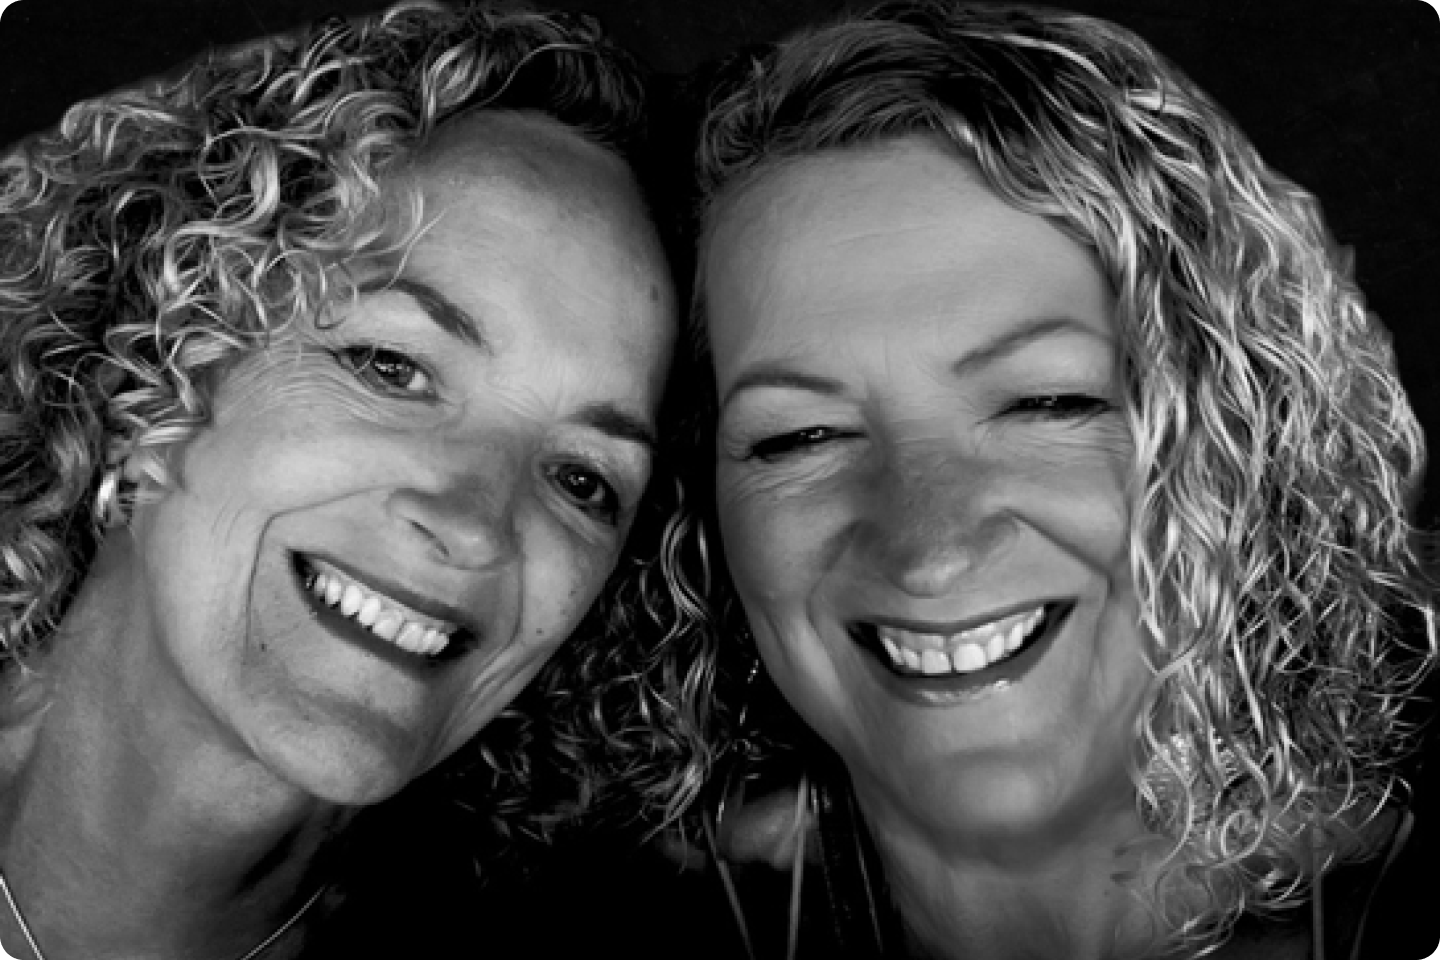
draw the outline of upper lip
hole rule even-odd
[[[949,621],[935,621],[883,616],[855,618],[852,622],[907,631],[912,633],[948,636],[970,630],[1021,613],[1025,613],[1041,607],[1051,607],[1066,601],[1059,598],[1048,598],[1023,601],[999,608],[965,619]]]
[[[299,554],[304,560],[317,559],[338,569],[349,577],[398,602],[433,619],[446,621],[470,632],[477,637],[481,636],[480,624],[475,617],[461,608],[421,593],[405,585],[381,576],[358,570],[352,566],[328,554],[303,552]]]

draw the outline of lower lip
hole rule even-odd
[[[452,647],[459,647],[453,642],[437,655],[428,656],[411,652],[379,637],[355,620],[342,614],[338,608],[330,606],[315,596],[304,584],[305,574],[298,556],[292,564],[292,570],[302,598],[314,620],[329,633],[342,640],[361,648],[370,654],[417,676],[429,675],[455,657],[459,651],[452,652]]]
[[[1024,679],[1046,655],[1065,626],[1074,607],[1072,603],[1058,606],[1047,612],[1047,621],[1042,635],[1028,644],[1022,651],[998,664],[972,673],[930,677],[900,676],[893,672],[881,660],[883,654],[861,646],[864,660],[886,690],[901,699],[923,706],[945,706],[975,701],[999,694]]]

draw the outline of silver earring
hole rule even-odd
[[[97,523],[103,530],[124,525],[125,517],[120,501],[120,471],[118,467],[113,467],[106,470],[96,495],[94,506],[94,516]]]

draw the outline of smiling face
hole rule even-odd
[[[389,192],[419,191],[429,225],[398,268],[357,268],[361,294],[321,323],[306,320],[228,373],[215,394],[213,421],[178,453],[179,484],[133,517],[135,624],[206,713],[278,776],[315,795],[348,804],[382,799],[452,752],[506,705],[575,628],[611,572],[651,469],[648,443],[672,338],[673,300],[661,253],[630,176],[620,161],[543,117],[477,114],[453,123]]]
[[[721,404],[717,457],[718,509],[729,566],[768,669],[793,706],[844,758],[868,815],[945,842],[1006,843],[1015,852],[1100,811],[1134,807],[1126,769],[1138,710],[1149,682],[1127,554],[1127,479],[1131,458],[1109,288],[1091,253],[1048,222],[1003,204],[965,161],[926,138],[915,138],[802,159],[771,169],[721,204],[706,250],[707,316]]]

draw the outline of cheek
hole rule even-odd
[[[727,564],[766,669],[788,703],[826,740],[835,746],[846,741],[849,693],[830,649],[811,615],[812,605],[844,540],[845,518],[821,496],[782,497],[733,484],[722,469],[719,478],[718,508]]]
[[[1065,711],[1072,719],[1064,734],[1072,739],[1073,756],[1093,756],[1085,748],[1086,742],[1129,745],[1133,738],[1133,721],[1153,681],[1148,636],[1139,623],[1139,609],[1129,551],[1131,509],[1125,485],[1130,453],[1128,445],[1117,443],[1115,449],[1070,458],[1016,479],[1016,483],[1032,483],[1042,495],[1029,498],[1032,522],[1089,574],[1088,578],[1096,584],[1091,625],[1092,641],[1086,645],[1084,660],[1073,665],[1082,681],[1071,686],[1072,694]],[[1129,750],[1111,747],[1103,755],[1123,758]]]
[[[1061,549],[1089,569],[1104,574],[1113,592],[1131,592],[1128,550],[1130,507],[1127,481],[1131,454],[1128,442],[1115,441],[1115,446],[1090,442],[1082,446],[1066,442],[1062,436],[1042,451],[1028,451],[1023,466],[1002,479],[1025,520]]]
[[[453,423],[460,417],[456,410],[395,403],[356,387],[353,375],[333,364],[308,356],[275,358],[232,377],[217,396],[215,421],[188,444],[181,459],[182,479],[218,504],[229,500],[258,515],[272,516],[315,506],[372,489],[391,487],[413,477],[416,464],[448,463],[455,460]]]
[[[240,504],[196,499],[188,490],[169,492],[160,502],[135,509],[130,528],[143,582],[135,584],[138,597],[143,597],[147,628],[170,653],[181,673],[199,687],[202,676],[229,673],[237,664],[229,651],[244,650],[250,622],[252,593],[256,580],[257,546],[265,526]]]
[[[568,638],[599,596],[618,559],[618,545],[591,543],[570,535],[562,526],[545,515],[531,521],[524,537],[525,565],[525,609],[519,639],[523,644],[548,654]]]
[[[833,498],[813,489],[799,495],[764,488],[723,468],[717,473],[717,513],[728,567],[737,589],[749,604],[768,605],[803,602],[833,563],[843,539],[846,519]]]
[[[1145,695],[1155,681],[1151,665],[1153,648],[1148,632],[1139,622],[1138,602],[1128,582],[1116,581],[1100,619],[1098,630],[1098,651],[1090,676],[1090,701],[1095,705],[1109,704],[1114,717],[1133,717],[1140,708]]]
[[[564,646],[598,597],[618,557],[618,547],[604,547],[578,539],[539,506],[535,512],[522,514],[518,520],[523,552],[522,616],[510,641],[495,659],[479,665],[448,708],[444,733],[438,737],[442,757],[450,754],[476,734],[516,698],[549,658]]]

